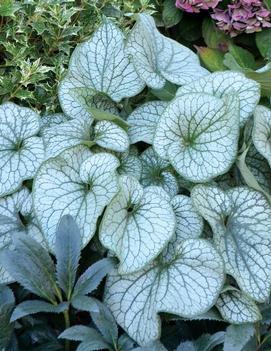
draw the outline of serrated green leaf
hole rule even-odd
[[[2,264],[11,276],[26,289],[43,298],[52,302],[55,301],[56,288],[55,271],[54,264],[49,254],[43,247],[30,237],[20,233],[14,237],[14,250],[12,251],[6,250],[3,255]]]
[[[167,102],[157,101],[150,101],[152,102],[147,102],[136,108],[128,117],[127,121],[129,125],[128,135],[132,144],[142,141],[149,144],[153,144],[153,139],[158,122],[163,112],[168,104]]]
[[[38,168],[44,159],[44,148],[42,139],[37,136],[40,128],[39,121],[39,116],[34,112],[28,108],[20,107],[15,104],[9,102],[1,105],[0,108],[0,196],[2,197],[12,193],[21,187],[23,181],[34,177]]]
[[[71,215],[66,215],[61,218],[57,228],[56,235],[56,241],[55,250],[57,262],[56,267],[56,273],[58,284],[65,293],[68,299],[70,298],[74,285],[76,277],[76,273],[79,265],[80,254],[81,244],[81,240],[80,231],[76,223]]]
[[[69,308],[69,304],[66,302],[61,303],[58,305],[53,305],[49,303],[39,300],[32,300],[28,301],[25,301],[16,306],[16,307],[13,312],[11,318],[11,322],[15,321],[26,316],[38,313],[61,313],[65,311]]]
[[[162,89],[167,80],[178,85],[186,84],[209,73],[201,67],[197,55],[189,49],[178,43],[162,35],[157,29],[153,18],[146,14],[140,14],[136,23],[129,35],[126,48],[131,56],[135,68],[139,75],[151,89]]]
[[[91,313],[91,315],[92,319],[96,326],[99,330],[103,337],[106,342],[112,345],[116,345],[118,340],[118,328],[113,316],[108,307],[101,303],[99,303],[99,310],[100,311]]]
[[[161,158],[168,160],[177,172],[184,178],[193,182],[206,182],[217,176],[227,172],[232,165],[237,155],[239,128],[239,105],[238,98],[233,95],[230,95],[222,99],[210,95],[197,93],[183,94],[170,103],[159,120],[154,138],[153,148]]]
[[[240,123],[242,127],[254,111],[257,104],[258,104],[260,97],[260,85],[256,82],[252,80],[247,79],[242,73],[234,72],[226,72],[216,72],[200,79],[188,85],[182,87],[178,89],[176,96],[181,96],[187,93],[189,94],[197,92],[210,94],[220,98],[224,96],[233,94],[237,96],[239,100],[240,104]]]
[[[175,225],[175,217],[171,206],[169,202],[158,194],[156,194],[149,188],[143,188],[135,178],[127,176],[121,176],[119,180],[121,190],[107,207],[102,220],[99,231],[100,240],[103,245],[114,252],[120,260],[119,271],[121,274],[125,274],[137,271],[145,266],[155,258],[165,246],[174,233]]]
[[[11,195],[4,197],[0,199],[0,217],[5,216],[8,220],[0,222],[0,249],[12,247],[12,241],[13,237],[16,233],[20,233],[31,236],[33,238],[37,241],[43,244],[44,242],[43,235],[33,214],[32,198],[31,194],[27,188],[23,187],[22,189],[18,191]],[[13,279],[10,275],[4,268],[5,267],[0,266],[0,283],[9,283],[13,281]]]
[[[261,155],[266,158],[271,168],[271,114],[271,110],[263,106],[257,106],[254,115],[254,123],[252,135],[253,142],[256,148]]]
[[[242,292],[237,289],[230,288],[225,291],[221,293],[216,303],[216,306],[224,319],[225,320],[230,323],[237,324],[250,323],[254,323],[262,319],[259,309],[256,304],[252,299]]]
[[[106,288],[105,302],[110,308],[118,324],[135,340],[142,346],[150,342],[159,338],[160,334],[161,323],[158,313],[165,312],[174,314],[189,318],[203,313],[208,310],[215,302],[222,286],[224,279],[224,272],[223,263],[219,255],[211,244],[203,240],[197,239],[185,240],[179,245],[175,247],[175,254],[173,259],[167,260],[163,255],[156,261],[138,273],[120,276],[115,272],[109,276]]]
[[[74,308],[79,310],[82,311],[86,311],[90,313],[95,312],[99,312],[99,301],[94,298],[88,296],[82,295],[76,295],[76,296],[72,298],[71,303]]]
[[[230,325],[226,330],[224,346],[223,351],[242,351],[244,347],[247,343],[253,336],[255,332],[254,326],[250,324],[246,324],[248,325],[237,326],[239,325]]]
[[[0,348],[1,350],[5,350],[8,343],[9,343],[10,339],[13,329],[13,325],[10,321],[10,317],[12,313],[15,303],[15,298],[11,289],[6,286],[2,285],[0,287]]]
[[[96,289],[102,280],[107,274],[111,272],[115,265],[115,261],[111,258],[105,258],[90,266],[79,278],[74,288],[73,297],[84,295],[91,293],[92,291]]]
[[[213,240],[215,246],[224,259],[226,272],[234,277],[241,289],[253,299],[260,302],[265,301],[269,296],[271,284],[271,240],[270,236],[271,224],[271,207],[264,195],[251,189],[243,187],[232,188],[226,192],[214,186],[197,185],[191,192],[194,205],[198,212],[207,220],[211,227],[214,235]]]
[[[64,339],[66,339],[74,341],[83,341],[89,338],[98,339],[96,340],[102,339],[101,335],[94,328],[90,328],[82,325],[77,325],[64,330],[59,336],[59,338]]]
[[[138,76],[130,62],[124,48],[124,35],[111,21],[105,20],[103,24],[94,34],[89,40],[79,45],[74,51],[70,60],[68,73],[64,80],[61,82],[59,90],[59,98],[63,111],[68,115],[75,118],[79,115],[92,118],[89,108],[94,107],[92,99],[89,98],[101,93],[109,97],[113,100],[117,102],[126,97],[130,97],[136,95],[144,88],[144,84]]]
[[[44,232],[49,247],[53,252],[55,247],[56,227],[61,217],[66,214],[72,215],[79,227],[81,235],[82,246],[86,245],[94,235],[96,228],[96,223],[98,218],[103,212],[104,208],[118,191],[118,184],[116,170],[119,165],[119,161],[115,156],[105,153],[92,154],[87,147],[78,146],[65,151],[58,157],[44,162],[39,171],[35,180],[33,192],[34,204],[37,217]]]
[[[142,173],[140,181],[144,187],[153,185],[156,186],[161,186],[171,197],[176,195],[179,189],[178,182],[173,172],[170,168],[169,162],[160,158],[155,152],[151,146],[140,155],[140,159],[142,164]]]

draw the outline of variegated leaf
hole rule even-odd
[[[157,29],[153,18],[147,14],[140,14],[137,21],[128,38],[126,48],[132,57],[132,61],[139,75],[146,83],[150,87],[154,89],[161,89],[165,84],[167,80],[178,85],[181,85],[189,83],[196,79],[209,74],[209,72],[200,66],[199,60],[196,54],[188,48],[169,38],[162,35]]]
[[[175,252],[174,257],[169,260],[162,256],[156,261],[138,273],[120,276],[117,272],[109,275],[106,288],[105,301],[110,308],[118,324],[135,340],[141,345],[146,345],[151,341],[160,338],[161,321],[158,315],[161,312],[165,312],[178,315],[183,317],[190,318],[203,313],[210,309],[215,302],[222,287],[224,280],[224,272],[223,263],[220,256],[212,246],[211,244],[201,239],[189,239],[175,246]]]
[[[254,301],[248,296],[239,290],[234,288],[232,288],[225,291],[221,293],[216,303],[216,306],[224,319],[225,320],[230,323],[237,324],[250,323],[254,323],[262,319],[259,309]]]
[[[227,95],[234,95],[238,97],[240,104],[240,125],[243,126],[250,116],[254,111],[259,101],[260,97],[260,85],[256,81],[246,78],[242,73],[236,72],[231,72],[228,71],[224,72],[216,72],[209,75],[198,80],[193,81],[191,84],[182,87],[177,91],[176,96],[182,96],[185,94],[196,93],[194,92],[210,94],[220,98]]]
[[[161,186],[166,192],[170,194],[170,196],[175,196],[178,192],[179,187],[178,186],[178,181],[174,175],[169,162],[160,158],[153,149],[151,146],[140,155],[140,159],[142,163],[142,171],[141,182],[144,187],[152,185]]]
[[[238,100],[235,96],[231,95],[223,99],[218,98],[207,94],[191,93],[178,98],[168,105],[161,117],[157,127],[154,139],[154,149],[161,158],[169,160],[172,165],[181,176],[193,182],[206,182],[217,176],[227,172],[233,163],[236,157],[238,147],[239,125],[239,105]]]
[[[156,127],[161,115],[168,104],[167,102],[159,101],[150,101],[152,102],[147,102],[140,106],[135,109],[128,117],[127,121],[129,125],[129,129],[128,133],[132,144],[142,141],[149,144],[153,144],[153,139],[155,132]]]
[[[77,46],[72,55],[69,65],[68,73],[60,85],[59,94],[59,98],[63,111],[68,115],[74,118],[81,116],[93,117],[88,110],[89,107],[99,107],[103,106],[105,110],[111,109],[115,110],[114,105],[108,98],[109,97],[114,101],[118,102],[124,98],[136,95],[144,88],[144,83],[138,76],[129,60],[124,48],[124,35],[113,23],[106,19],[89,40]],[[95,103],[98,100],[100,106]]]
[[[40,127],[39,116],[34,112],[28,108],[20,107],[13,103],[8,102],[0,105],[0,196],[4,196],[13,193],[21,187],[23,181],[34,177],[38,168],[44,159],[44,148],[42,139],[36,135],[39,133]]]
[[[34,205],[36,214],[43,230],[49,247],[54,252],[56,228],[61,217],[66,214],[72,215],[80,228],[83,246],[87,244],[94,235],[96,228],[96,223],[104,208],[118,191],[118,183],[116,170],[119,165],[117,158],[110,154],[104,153],[92,154],[89,149],[83,146],[78,146],[65,151],[59,156],[43,163],[37,175],[34,186]]]
[[[254,115],[254,124],[252,136],[254,145],[260,154],[265,157],[271,168],[271,110],[266,107],[262,106],[257,106]]]
[[[135,178],[127,176],[121,176],[119,181],[121,189],[117,195],[107,207],[102,220],[99,232],[101,242],[107,248],[111,250],[116,254],[120,261],[119,272],[125,274],[137,271],[144,267],[154,259],[162,250],[173,235],[175,227],[175,215],[169,202],[158,193],[148,188],[143,188]]]
[[[255,300],[263,303],[270,295],[271,279],[271,206],[265,197],[259,192],[243,187],[233,188],[225,192],[214,186],[210,186],[198,185],[192,189],[192,197],[194,205],[199,212],[208,222],[212,228],[214,244],[224,259],[226,271],[229,275],[233,276],[242,290]]]

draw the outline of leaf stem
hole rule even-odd
[[[69,310],[67,310],[63,312],[64,316],[65,324],[65,329],[67,329],[71,326],[70,325]],[[65,340],[65,351],[70,351],[70,342],[69,340]]]

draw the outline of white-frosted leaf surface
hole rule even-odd
[[[191,93],[175,99],[165,110],[160,119],[157,127],[154,139],[154,149],[162,159],[168,159],[177,172],[183,177],[193,182],[205,182],[228,171],[235,159],[238,147],[239,125],[238,100],[234,95],[221,99],[207,94]]]
[[[85,144],[89,146],[96,144],[103,147],[119,152],[125,151],[129,146],[129,141],[127,133],[123,129],[111,122],[105,121],[98,121],[94,127],[91,119],[84,117],[80,117],[44,130],[43,134],[47,158],[55,157],[65,150],[74,146],[82,144],[83,145]]]
[[[80,115],[85,115],[89,116],[88,107],[93,105],[93,100],[96,94],[102,93],[105,97],[103,99],[106,104],[106,96],[117,102],[124,98],[137,95],[144,87],[144,83],[138,76],[129,60],[124,48],[124,35],[112,22],[105,20],[103,24],[94,34],[89,40],[77,46],[72,55],[69,65],[68,74],[62,82],[59,91],[59,98],[63,111],[68,115],[72,117],[76,117]]]
[[[271,110],[266,107],[262,106],[257,106],[254,115],[254,124],[252,136],[254,145],[258,151],[262,156],[266,158],[271,168]]]
[[[0,106],[0,197],[14,192],[19,189],[23,181],[34,177],[38,168],[44,159],[44,148],[42,138],[36,136],[40,130],[39,116],[34,112],[28,108],[20,107],[13,103],[5,103]]]
[[[263,190],[270,194],[271,191],[271,172],[270,167],[268,162],[256,149],[252,143],[251,145],[246,156],[246,164],[252,173]]]
[[[183,195],[175,195],[171,200],[171,204],[173,208],[175,214],[176,220],[176,224],[175,233],[162,254],[168,259],[174,257],[175,247],[177,246],[185,240],[190,239],[195,239],[200,237],[203,231],[203,220],[201,216],[197,213],[193,205],[192,200],[190,197]]]
[[[141,161],[138,156],[134,151],[133,153],[133,148],[132,148],[127,152],[119,154],[120,166],[118,169],[118,173],[121,174],[131,175],[139,180],[141,178],[142,170],[142,165]]]
[[[161,115],[168,104],[167,102],[159,101],[150,101],[152,102],[147,102],[135,109],[129,116],[127,120],[129,127],[128,133],[132,144],[142,141],[149,144],[153,144],[153,139],[155,132],[156,127]]]
[[[45,234],[48,245],[53,252],[54,250],[55,234],[58,223],[61,217],[66,214],[72,215],[79,227],[81,232],[83,247],[87,244],[94,235],[96,228],[96,221],[101,214],[104,208],[111,200],[118,190],[118,183],[116,170],[119,165],[117,158],[111,154],[103,153],[92,155],[88,148],[82,146],[78,146],[65,151],[59,156],[43,163],[37,175],[34,186],[34,204],[37,217]]]
[[[124,274],[134,272],[139,270],[152,261],[162,250],[173,235],[175,227],[175,215],[169,202],[158,193],[141,186],[136,178],[122,175],[119,179],[121,190],[107,207],[102,220],[100,228],[100,239],[103,245],[114,252],[120,260],[119,273]]]
[[[153,149],[151,146],[140,155],[140,159],[142,163],[142,170],[141,183],[144,187],[152,185],[160,186],[167,192],[172,196],[176,195],[178,192],[178,182],[176,178],[170,168],[170,163],[167,161],[160,158]]]
[[[235,324],[250,323],[254,323],[262,319],[261,314],[255,302],[250,298],[242,292],[236,289],[229,289],[222,293],[221,293],[216,303],[216,307],[217,307],[221,315],[227,322]]]
[[[108,277],[105,299],[119,325],[126,330],[129,335],[140,344],[144,345],[151,341],[159,338],[160,334],[161,322],[158,313],[163,312],[175,314],[189,318],[206,312],[216,301],[224,280],[223,263],[219,255],[213,247],[205,241],[200,239],[195,240],[191,239],[183,242],[179,245],[175,247],[175,252],[174,259],[168,261],[162,258],[152,265],[137,273],[129,275],[121,276],[115,272]]]
[[[271,282],[271,209],[270,205],[264,196],[259,192],[243,187],[234,188],[225,192],[214,186],[208,186],[200,185],[193,188],[192,193],[193,202],[195,207],[199,212],[209,223],[212,229],[214,236],[214,243],[224,260],[227,273],[233,276],[242,290],[257,301],[261,302],[266,300],[269,297]]]
[[[227,95],[231,94],[237,96],[240,102],[240,123],[242,127],[254,111],[259,101],[260,97],[260,85],[256,81],[246,78],[242,73],[236,72],[231,72],[227,71],[225,72],[216,72],[209,75],[182,87],[178,89],[176,96],[181,96],[188,93],[193,93],[197,92],[210,94],[220,98]]]
[[[128,38],[126,47],[132,58],[133,63],[139,75],[146,83],[150,87],[154,89],[161,89],[167,80],[178,85],[181,85],[189,83],[196,79],[209,74],[209,72],[200,66],[199,60],[196,54],[188,48],[169,38],[161,34],[157,29],[154,20],[150,15],[144,14],[140,14],[137,21]]]
[[[5,216],[9,218],[9,222],[4,224],[0,223],[0,250],[6,248],[10,248],[12,244],[12,240],[14,236],[18,233],[29,235],[42,244],[44,243],[43,236],[40,230],[35,218],[33,217],[32,198],[30,193],[27,188],[23,188],[16,192],[11,195],[4,197],[0,199],[0,215]],[[0,266],[0,283],[9,283],[13,280],[4,268]]]
[[[120,127],[114,123],[109,121],[100,121],[95,124],[94,130],[94,135],[97,146],[98,145],[105,148],[110,149],[117,152],[122,152],[126,151],[129,147],[129,139],[127,133]]]
[[[60,125],[60,124],[65,122],[69,120],[69,119],[65,114],[61,113],[55,113],[57,114],[52,114],[44,115],[40,120],[40,133],[43,134],[43,132],[46,128],[50,128],[54,126]]]

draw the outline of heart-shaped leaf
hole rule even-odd
[[[214,186],[210,186],[198,185],[192,189],[192,197],[194,205],[199,212],[209,223],[212,229],[214,237],[214,244],[224,259],[226,271],[229,275],[233,276],[242,290],[257,301],[262,302],[266,300],[270,294],[271,280],[271,206],[263,195],[259,192],[243,187],[233,188],[225,192]]]
[[[209,75],[180,88],[177,92],[176,96],[181,96],[184,94],[197,92],[210,94],[220,98],[226,95],[231,94],[237,96],[240,102],[240,123],[242,127],[253,112],[260,98],[260,87],[258,83],[253,80],[246,78],[242,73],[225,71],[227,72],[217,72]]]
[[[54,245],[56,232],[56,228],[61,217],[66,214],[72,215],[80,229],[82,240],[82,245],[85,246],[90,240],[94,234],[96,229],[96,221],[101,214],[105,207],[111,200],[118,190],[118,184],[116,170],[119,165],[117,158],[111,154],[103,153],[92,154],[89,149],[83,146],[78,146],[65,151],[58,157],[49,160],[43,163],[37,175],[34,186],[34,204],[37,217],[45,234],[50,250],[54,251]]]
[[[239,290],[234,288],[230,288],[221,293],[216,303],[216,306],[222,316],[227,322],[235,324],[254,323],[262,319],[259,309],[254,301],[248,296]]]
[[[198,315],[207,311],[215,302],[223,284],[224,278],[224,272],[223,263],[220,256],[212,246],[207,241],[200,239],[193,239],[184,241],[175,247],[174,256],[167,260],[162,256],[153,264],[147,267],[143,270],[134,274],[121,276],[116,272],[109,276],[106,290],[105,301],[110,308],[118,324],[135,340],[141,345],[144,345],[151,341],[159,338],[160,334],[161,323],[158,313],[165,312],[179,315],[188,318]]]
[[[14,192],[19,189],[23,181],[34,177],[38,168],[44,159],[44,148],[42,138],[36,136],[40,131],[39,116],[34,112],[28,108],[20,107],[12,103],[5,103],[0,106],[0,197]]]
[[[59,94],[59,98],[63,111],[68,115],[72,117],[85,116],[92,118],[92,113],[87,109],[90,107],[101,107],[96,105],[95,100],[101,100],[105,111],[109,107],[114,110],[114,105],[108,97],[117,102],[126,97],[130,97],[136,95],[144,88],[144,84],[135,71],[126,54],[124,48],[124,35],[113,23],[108,20],[104,20],[104,22],[93,35],[89,40],[77,46],[72,55],[69,65],[68,73],[60,85]]]
[[[231,95],[223,99],[218,98],[207,94],[191,93],[182,96],[174,100],[167,107],[159,120],[154,139],[154,149],[162,159],[168,159],[177,172],[183,177],[193,182],[206,182],[215,177],[228,171],[236,157],[238,145],[239,125],[239,105],[238,100],[235,96]]]
[[[141,182],[144,187],[147,186],[153,185],[157,186],[161,186],[171,197],[177,194],[179,189],[178,182],[174,175],[169,162],[160,158],[153,149],[151,146],[140,155],[140,159],[142,163],[142,171]]]
[[[127,120],[129,125],[129,129],[128,133],[132,144],[142,141],[149,144],[152,144],[155,131],[157,124],[161,115],[168,104],[167,102],[159,101],[150,101],[152,102],[147,102],[135,109],[129,116]]]
[[[102,244],[116,254],[120,261],[119,272],[123,274],[134,272],[142,268],[152,261],[163,249],[174,233],[175,225],[175,217],[170,203],[164,198],[150,188],[143,188],[135,178],[127,176],[121,176],[119,181],[121,190],[107,207],[102,220],[99,233]]]
[[[82,145],[91,146],[96,144],[102,147],[110,149],[114,151],[121,152],[126,151],[129,146],[129,141],[128,136],[123,129],[112,122],[106,121],[99,121],[94,125],[88,117],[78,117],[77,119],[73,119],[64,123],[45,129],[43,133],[44,141],[46,149],[46,158],[55,157],[65,150],[77,145]]]
[[[161,89],[165,84],[167,80],[178,85],[186,84],[209,73],[209,72],[200,66],[198,57],[193,51],[171,39],[164,36],[157,30],[154,20],[150,15],[144,14],[140,14],[137,21],[128,38],[126,47],[132,58],[133,64],[139,75],[146,83],[150,87],[154,89]]]
[[[136,148],[132,146],[128,152],[117,154],[118,157],[120,162],[120,167],[119,165],[118,172],[119,174],[123,174],[130,175],[138,179],[140,179],[142,172],[142,165],[141,161],[138,156],[138,152]]]
[[[27,188],[22,188],[21,190],[13,194],[0,199],[0,215],[9,218],[9,222],[0,222],[0,249],[9,248],[12,243],[13,236],[17,233],[29,235],[39,242],[44,243],[43,235],[41,231],[33,214],[32,201],[32,196]],[[0,266],[0,283],[9,283],[13,281],[13,280],[8,273],[4,268]]]
[[[258,151],[262,156],[266,158],[271,168],[271,110],[263,106],[258,106],[255,110],[254,117],[254,124],[252,136],[254,145]]]

